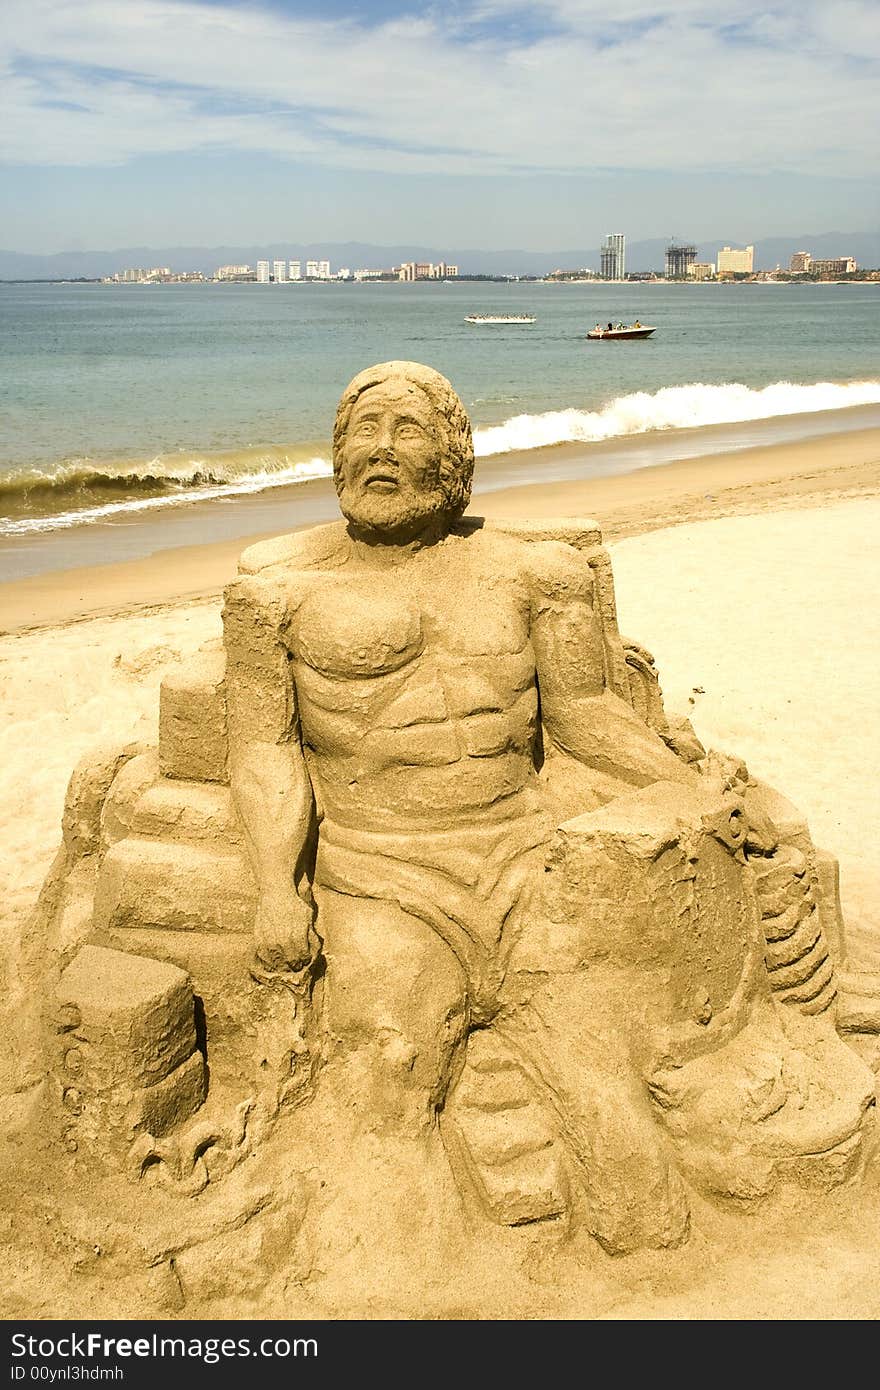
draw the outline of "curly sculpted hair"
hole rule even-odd
[[[447,498],[449,512],[455,519],[462,515],[469,503],[474,465],[474,451],[470,421],[459,397],[447,379],[435,370],[417,363],[402,361],[391,361],[372,366],[356,375],[342,394],[336,413],[332,449],[334,479],[338,493],[341,489],[342,453],[352,410],[362,394],[372,388],[394,379],[403,379],[423,392],[445,427],[446,443],[440,467],[440,484]]]

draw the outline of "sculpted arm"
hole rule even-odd
[[[276,590],[258,577],[235,581],[226,591],[224,609],[224,634],[227,656],[227,696],[229,735],[229,767],[231,790],[243,827],[259,894],[255,930],[255,953],[271,968],[298,968],[307,962],[312,953],[309,938],[314,912],[307,872],[314,830],[314,799],[300,740],[294,688],[287,652],[280,635],[285,610]]]
[[[691,781],[694,775],[620,697],[606,688],[601,618],[594,601],[592,572],[572,548],[552,542],[534,546],[531,580],[532,621],[531,634],[535,652],[543,724],[556,747],[586,765],[640,787],[660,780]]]

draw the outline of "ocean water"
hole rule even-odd
[[[590,443],[736,422],[780,420],[880,403],[880,285],[773,286],[460,284],[152,286],[0,285],[0,535],[20,537],[152,513],[210,497],[225,499],[329,475],[331,423],[339,393],[355,372],[376,361],[400,357],[429,363],[451,379],[472,415],[478,459],[570,441],[585,441],[584,473],[590,473]],[[584,334],[597,322],[639,319],[658,328],[653,338],[640,342],[589,342]],[[471,327],[462,320],[473,312],[534,313],[532,325]]]

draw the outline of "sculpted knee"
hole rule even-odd
[[[467,1010],[463,993],[441,999],[435,990],[433,999],[415,992],[405,1001],[358,997],[357,991],[347,989],[341,999],[330,990],[324,1032],[326,1060],[345,1059],[362,1078],[361,1086],[380,1093],[383,1105],[395,1094],[412,1094],[424,1109],[433,1109],[442,1103],[450,1083],[456,1055],[466,1032]]]
[[[359,902],[354,914],[350,904],[332,904],[325,944],[326,966],[323,1013],[324,1055],[328,1065],[345,1069],[344,1087],[353,1102],[394,1123],[410,1115],[422,1123],[444,1099],[467,1022],[466,988],[462,969],[450,949],[422,924],[389,903]]]

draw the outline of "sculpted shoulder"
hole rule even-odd
[[[239,559],[238,567],[240,575],[257,575],[283,566],[293,570],[319,567],[335,563],[346,548],[347,529],[344,521],[338,520],[331,523],[310,527],[253,544],[244,550]]]
[[[265,568],[258,574],[242,575],[227,586],[224,592],[223,618],[228,640],[231,633],[242,627],[255,631],[259,630],[287,642],[291,627],[306,601],[328,585],[329,577],[325,571],[294,568],[285,564]]]
[[[279,623],[299,606],[310,589],[311,575],[306,571],[293,570],[286,566],[270,567],[256,575],[243,575],[232,581],[224,590],[224,614],[237,610],[246,609],[266,620],[277,619]]]
[[[529,571],[528,555],[535,548],[527,535],[521,535],[482,519],[465,517],[453,530],[449,539],[452,544],[450,553],[459,564],[463,559],[470,570],[513,580],[525,577]]]
[[[283,629],[309,595],[326,582],[327,573],[345,555],[346,537],[345,523],[340,521],[273,538],[249,547],[243,552],[239,562],[239,577],[224,590],[224,615],[246,611],[252,617]]]
[[[509,549],[507,553],[508,573],[515,572],[520,582],[528,593],[533,608],[537,611],[568,601],[592,603],[594,588],[593,576],[589,565],[582,554],[572,546],[562,541],[552,540],[527,541],[505,536]]]
[[[524,583],[531,592],[551,598],[567,596],[590,599],[593,592],[592,572],[581,551],[583,540],[601,540],[596,523],[522,522],[491,521],[484,523],[474,520],[466,531],[470,519],[466,517],[461,525],[470,548],[500,574]],[[559,536],[560,532],[577,532],[577,545]]]
[[[528,574],[537,592],[551,599],[568,597],[591,598],[593,591],[593,579],[590,567],[581,553],[572,546],[562,541],[546,540],[527,544],[524,560]]]

